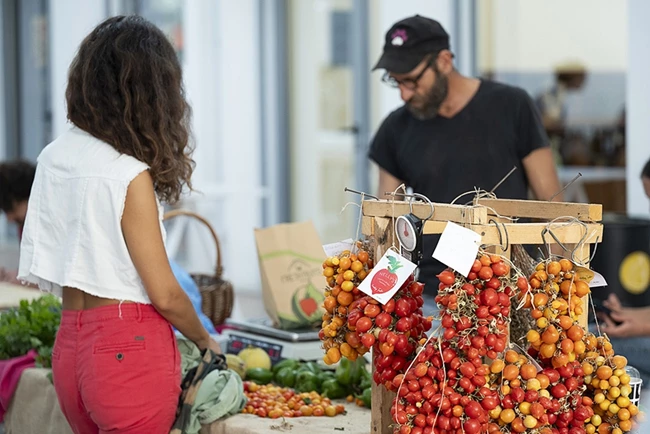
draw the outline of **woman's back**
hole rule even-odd
[[[150,303],[149,299],[131,259],[122,233],[121,219],[129,183],[141,172],[148,169],[147,165],[130,156],[120,153],[111,146],[78,128],[73,127],[45,148],[39,156],[37,170],[29,203],[25,231],[21,246],[20,277],[60,296],[63,286],[78,288],[92,295],[111,299]],[[162,207],[158,215],[162,220]]]

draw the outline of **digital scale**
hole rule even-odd
[[[237,354],[248,346],[254,346],[264,349],[269,355],[274,364],[283,359],[295,359],[307,361],[317,361],[322,359],[324,354],[318,334],[318,331],[313,329],[283,330],[273,327],[271,319],[263,318],[264,319],[240,320],[227,319],[221,335],[228,336],[227,347],[227,353]]]

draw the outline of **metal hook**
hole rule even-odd
[[[583,263],[582,260],[578,261],[575,257],[577,251],[584,243],[586,239],[587,235],[587,229],[585,229],[585,232],[583,236],[580,241],[576,244],[576,247],[572,250],[571,254],[571,258],[574,263]]]
[[[499,241],[500,245],[498,246],[503,250],[501,251],[505,252],[508,250],[509,246],[509,235],[504,223],[501,223],[503,227],[499,227],[499,222],[493,219],[489,219],[489,223],[494,223],[497,229],[499,236]],[[503,243],[502,230],[502,228],[505,234],[505,238],[506,238],[505,244]]]
[[[368,193],[366,193],[351,189],[347,187],[345,187],[344,190],[346,192],[350,192],[363,196],[371,198],[377,200],[379,200],[379,198],[375,196]]]
[[[385,195],[394,196],[398,196],[410,198],[417,198],[429,204],[431,208],[431,214],[422,220],[429,220],[433,216],[435,211],[435,207],[433,203],[429,198],[424,195],[417,193],[408,194],[404,193],[389,192],[385,192]],[[410,200],[409,201],[410,212],[413,213],[412,205],[414,201]]]
[[[558,238],[550,228],[551,222],[547,227],[542,230],[542,240],[545,246],[547,245],[545,238],[545,234],[549,233],[558,245],[566,252],[570,252],[570,259],[575,263],[582,263],[582,261],[576,260],[576,254],[578,249],[583,246],[585,242],[588,235],[588,229],[585,223],[576,219],[570,223],[577,223],[584,228],[584,232],[581,238],[578,242],[573,249],[569,250]],[[551,255],[550,248],[547,247],[547,251],[549,258]],[[593,258],[593,254],[590,260],[590,263]]]
[[[545,236],[548,232],[556,242],[565,252],[569,252],[568,248],[566,247],[548,227],[545,227],[541,232],[541,234],[542,242],[547,251],[547,256],[549,259],[552,255],[550,248],[548,245],[549,243],[546,242]]]
[[[600,237],[597,236],[596,238],[596,242],[594,244],[594,250],[589,260],[589,264],[590,264],[594,261],[593,260],[595,257],[599,242]]]

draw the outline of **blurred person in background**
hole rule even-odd
[[[638,369],[644,382],[644,388],[650,387],[650,307],[627,307],[622,305],[618,297],[613,293],[602,303],[611,312],[607,314],[599,312],[598,317],[605,323],[601,325],[602,330],[611,338],[613,346],[616,352],[627,357],[630,365]],[[650,199],[650,160],[648,160],[641,173],[641,180],[643,184],[646,196]]]
[[[583,88],[587,75],[586,67],[579,62],[566,62],[555,67],[555,80],[553,85],[536,98],[536,104],[541,114],[544,127],[549,137],[550,144],[555,156],[556,161],[559,165],[567,158],[576,158],[572,155],[580,150],[572,149],[564,149],[567,147],[572,148],[584,146],[574,141],[567,141],[567,97],[570,92],[576,92]]]
[[[19,238],[21,238],[27,210],[27,206],[35,173],[36,168],[31,162],[24,160],[14,160],[0,163],[0,211],[4,213],[8,222],[16,225]],[[17,270],[7,269],[0,263],[0,281],[18,284],[18,280],[16,278]]]
[[[21,237],[27,210],[27,206],[36,169],[35,165],[28,161],[24,160],[16,160],[0,163],[0,209],[5,215],[8,221],[15,224],[17,226],[19,237]]]
[[[451,203],[460,195],[478,188],[489,191],[514,167],[518,168],[494,192],[499,198],[528,199],[530,187],[535,197],[546,201],[560,190],[559,180],[540,116],[530,96],[522,89],[493,81],[463,76],[455,67],[447,32],[437,21],[417,15],[395,23],[386,34],[383,54],[374,68],[386,70],[382,81],[400,92],[404,105],[394,111],[383,121],[371,143],[369,158],[379,166],[379,197],[386,199],[385,192],[392,192],[402,183],[437,203]],[[439,236],[425,236],[423,258],[420,264],[419,280],[425,283],[429,299],[435,293],[438,285],[436,275],[445,267],[431,257]],[[458,199],[460,204],[470,201],[473,194]],[[559,194],[554,200],[563,199]]]
[[[567,105],[566,100],[569,93],[580,90],[584,87],[587,75],[587,71],[583,64],[576,62],[566,62],[555,67],[555,81],[554,85],[537,97],[536,102],[541,114],[543,124],[547,132],[563,134],[566,126],[567,114]]]

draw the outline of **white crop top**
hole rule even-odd
[[[129,254],[121,227],[121,219],[129,183],[140,173],[149,168],[146,164],[130,156],[121,154],[111,146],[76,127],[72,127],[43,149],[38,158],[35,179],[32,187],[20,250],[19,279],[36,284],[43,290],[61,296],[62,287],[69,286],[99,297],[150,304],[151,303]],[[162,223],[163,209],[158,202],[160,224],[164,241],[165,231]]]

